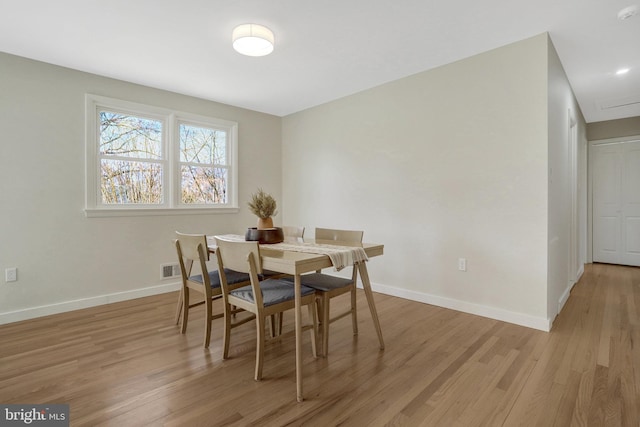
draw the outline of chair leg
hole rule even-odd
[[[228,303],[224,303],[224,322],[223,347],[223,359],[228,359],[229,348],[230,346],[231,324],[232,315],[231,312],[231,307]]]
[[[206,305],[205,326],[204,348],[208,348],[210,343],[211,329],[212,322],[213,318],[212,307],[212,302],[211,298],[206,298],[205,307]]]
[[[358,334],[357,313],[356,292],[356,287],[354,284],[351,291],[351,308],[352,320],[353,334],[356,335]]]
[[[328,354],[329,332],[330,316],[330,299],[327,293],[322,294],[322,307],[323,311],[322,316],[322,338],[323,342],[322,349],[322,354],[326,357]]]
[[[256,319],[257,332],[256,355],[256,359],[255,374],[254,379],[259,382],[262,378],[263,363],[265,340],[265,317],[257,314]]]
[[[317,347],[318,337],[317,331],[318,329],[318,325],[316,313],[316,301],[314,297],[313,303],[308,305],[308,313],[313,326],[310,332],[311,334],[312,353],[314,358],[318,357]]]
[[[175,324],[177,325],[180,321],[183,305],[182,296],[183,298],[183,292],[182,287],[179,292],[177,305],[175,317]]]
[[[320,327],[323,323],[323,305],[322,303],[324,294],[317,291],[316,296],[317,317]]]
[[[188,288],[185,288],[183,293],[182,296],[182,306],[183,304],[182,313],[182,319],[181,332],[183,335],[186,331],[187,323],[188,323],[189,301],[189,293]]]
[[[277,320],[276,318],[277,314],[272,314],[274,315],[269,316],[270,320],[270,328],[271,338],[275,338],[277,335],[277,323],[276,325]]]
[[[282,334],[282,332],[283,312],[279,312],[279,313],[271,315],[270,317],[271,333],[271,337],[274,338]]]

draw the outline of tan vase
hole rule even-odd
[[[267,229],[274,228],[273,223],[273,219],[270,217],[266,218],[259,218],[257,224],[257,229]]]

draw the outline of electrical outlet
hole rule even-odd
[[[13,267],[15,268],[7,268],[5,271],[5,278],[6,282],[13,282],[17,281],[17,268]]]
[[[466,263],[466,259],[464,258],[459,258],[458,261],[458,270],[461,271],[466,271],[467,268]]]

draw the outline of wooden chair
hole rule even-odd
[[[179,296],[176,312],[176,323],[182,320],[180,332],[184,334],[187,328],[189,308],[204,304],[206,308],[205,325],[204,348],[208,348],[210,342],[211,324],[214,319],[222,317],[223,313],[213,315],[212,300],[222,297],[219,274],[217,270],[209,271],[206,264],[209,260],[209,253],[205,235],[193,235],[176,232],[176,239],[175,244],[182,276],[182,286]],[[233,288],[244,286],[250,281],[248,274],[227,270],[226,277],[228,286]],[[202,295],[202,300],[194,303],[190,302],[190,291],[195,291]],[[191,275],[194,263],[198,264],[201,274]]]
[[[318,307],[320,315],[321,332],[322,340],[321,352],[326,356],[328,352],[329,325],[335,321],[347,316],[351,315],[353,332],[354,336],[358,334],[357,317],[356,291],[357,275],[358,271],[357,266],[352,266],[352,274],[350,279],[324,274],[318,271],[316,273],[301,275],[301,285],[315,289],[318,300]],[[337,241],[353,243],[362,243],[363,231],[316,228],[315,233],[316,242],[327,241]],[[351,293],[351,304],[349,310],[330,317],[330,299],[347,293]]]
[[[305,229],[304,227],[294,226],[282,226],[284,237],[284,242],[303,242],[303,238]],[[279,316],[272,316],[272,334],[278,334],[282,332],[283,317],[283,313],[279,313]],[[277,278],[292,277],[291,275],[283,274],[278,275],[269,277]]]
[[[355,230],[347,230],[331,229],[321,228],[315,227],[315,239],[320,240],[339,241],[353,243],[361,243],[363,236],[363,231]]]
[[[291,241],[294,242],[301,242],[304,236],[305,228],[296,226],[282,226],[285,242]]]
[[[216,254],[218,261],[220,280],[224,299],[225,325],[223,344],[223,358],[227,359],[229,354],[230,338],[231,329],[241,325],[252,319],[242,319],[235,322],[231,315],[232,306],[236,306],[254,314],[256,321],[257,340],[256,347],[256,361],[254,379],[258,382],[262,377],[264,348],[266,340],[265,331],[267,317],[272,316],[295,307],[295,301],[294,290],[290,283],[281,279],[270,279],[260,280],[259,275],[262,270],[262,265],[258,243],[254,241],[243,242],[229,241],[216,237],[217,250]],[[303,330],[311,329],[311,339],[313,356],[317,357],[316,347],[317,337],[317,323],[315,301],[315,293],[313,289],[301,286],[302,304],[307,305],[312,324],[303,326]],[[235,289],[231,289],[228,285],[227,269],[249,274],[251,285]],[[293,331],[275,336],[272,332],[272,339],[280,339],[296,331]]]

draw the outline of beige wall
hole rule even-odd
[[[557,55],[546,34],[541,35],[282,118],[131,84],[0,53],[0,127],[4,132],[0,151],[0,193],[3,201],[0,213],[0,268],[19,267],[19,281],[10,285],[0,281],[0,323],[175,289],[177,283],[159,280],[159,264],[174,261],[173,231],[217,233],[241,232],[256,221],[244,206],[250,194],[259,186],[273,193],[282,205],[275,223],[307,226],[308,237],[316,226],[365,229],[365,240],[385,243],[385,256],[370,261],[371,276],[377,291],[547,330],[567,289],[567,268],[568,110],[572,110],[579,125],[579,158],[586,164],[586,128]],[[240,213],[234,214],[146,217],[90,218],[84,217],[84,93],[91,93],[239,122]],[[468,272],[457,271],[458,258],[467,258]]]
[[[640,135],[640,117],[634,117],[617,120],[589,123],[587,126],[587,135],[589,140],[596,140]]]
[[[0,145],[0,323],[122,299],[176,289],[176,280],[160,281],[160,264],[177,261],[172,240],[174,231],[215,233],[242,232],[257,221],[245,207],[250,194],[260,185],[281,201],[281,118],[80,72],[0,53],[0,128],[3,136]],[[86,218],[84,214],[85,156],[85,92],[235,121],[239,123],[239,213],[211,215],[99,218]],[[14,283],[4,283],[4,269],[8,267],[17,267],[19,280]]]
[[[370,262],[371,277],[380,291],[543,329],[548,327],[547,298],[548,196],[547,35],[532,38],[285,117],[283,121],[283,190],[285,223],[306,225],[310,236],[316,226],[365,229],[365,240],[385,243],[385,255]],[[456,261],[466,257],[469,271],[459,272]]]

